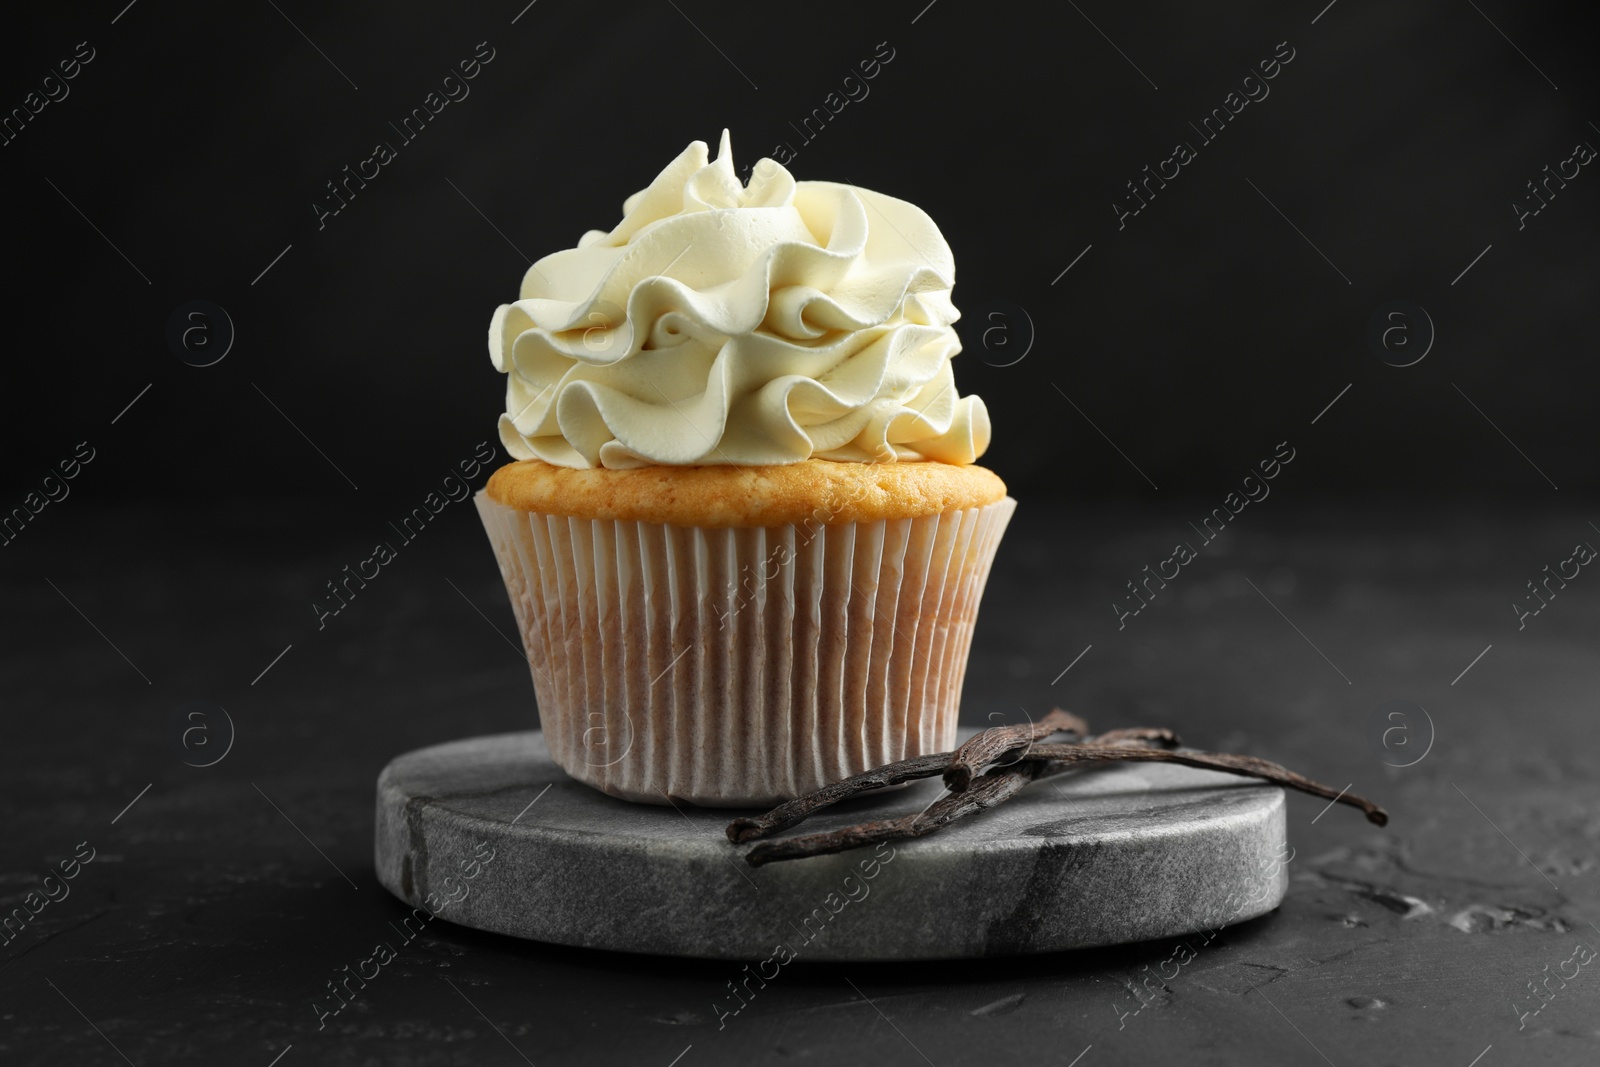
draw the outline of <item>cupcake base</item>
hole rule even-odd
[[[982,592],[998,541],[1015,507],[1014,499],[918,517],[816,525],[707,528],[541,514],[506,506],[482,492],[475,498],[505,579],[531,668],[546,740],[553,759],[575,778],[617,797],[648,803],[682,801],[711,806],[770,805],[893,760],[953,747],[966,656]]]

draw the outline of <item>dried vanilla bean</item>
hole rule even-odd
[[[990,728],[975,735],[955,750],[944,773],[944,784],[953,791],[960,792],[987,766],[995,763],[1012,752],[1060,732],[1073,732],[1084,738],[1089,732],[1088,724],[1082,719],[1061,709],[1053,709],[1038,721]]]
[[[954,752],[935,753],[892,763],[834,783],[810,794],[788,801],[762,816],[736,818],[729,823],[726,833],[731,842],[740,843],[771,835],[797,824],[816,812],[862,792],[941,774],[948,776],[955,771],[954,761],[970,753],[977,769],[1015,750],[1059,732],[1088,733],[1087,723],[1076,716],[1059,709],[1054,709],[1036,723],[1016,724],[994,727],[976,734]],[[961,787],[971,780],[969,771]]]
[[[976,735],[955,751],[903,760],[833,784],[811,794],[789,801],[763,816],[734,819],[726,832],[735,844],[776,833],[845,798],[875,788],[942,774],[951,791],[919,813],[756,845],[744,858],[752,865],[844,851],[884,841],[918,837],[1004,802],[1031,782],[1064,773],[1079,764],[1109,762],[1169,762],[1256,778],[1360,808],[1372,823],[1385,826],[1389,817],[1382,807],[1357,795],[1335,790],[1270,761],[1251,756],[1176,750],[1155,745],[1178,746],[1178,735],[1164,728],[1123,728],[1092,736],[1083,720],[1057,708],[1038,722],[996,727]],[[1050,742],[1041,740],[1057,733],[1079,733],[1082,741]],[[1021,749],[1016,761],[975,773]]]
[[[729,823],[726,833],[730,841],[739,843],[770,835],[795,825],[814,813],[849,797],[874,789],[938,775],[945,771],[953,752],[929,754],[892,763],[831,784],[815,792],[788,801],[762,816],[736,818]]]
[[[1085,737],[1081,743],[1099,745],[1132,745],[1137,746],[1144,742],[1155,742],[1165,747],[1175,747],[1181,744],[1181,739],[1174,731],[1164,728],[1147,728],[1140,727],[1115,729],[1098,735]]]
[[[1146,748],[1050,743],[1042,743],[1030,749],[1029,758],[1073,763],[1107,761],[1169,762],[1263,779],[1286,787],[1360,808],[1369,820],[1379,826],[1386,825],[1389,816],[1382,807],[1355,794],[1335,790],[1272,762],[1252,756]]]
[[[923,836],[965,816],[985,810],[1009,799],[1032,781],[1051,773],[1050,765],[1041,761],[1025,760],[1016,764],[992,770],[976,778],[964,792],[946,794],[925,810],[896,819],[878,820],[834,831],[809,834],[758,844],[744,858],[753,867],[771,862],[839,852],[887,841]]]

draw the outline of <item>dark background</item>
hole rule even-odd
[[[282,6],[139,3],[111,25],[118,3],[9,18],[0,101],[10,109],[83,39],[97,57],[0,155],[11,211],[5,223],[14,272],[13,365],[1,428],[6,487],[15,498],[85,437],[103,454],[83,491],[192,499],[222,492],[323,497],[350,508],[350,485],[284,421],[287,415],[365,495],[394,494],[397,509],[493,430],[504,393],[483,341],[493,307],[514,297],[526,264],[620,218],[620,205],[689,142],[731,128],[741,170],[785,140],[800,149],[790,168],[799,179],[845,180],[915,201],[938,222],[956,253],[963,342],[957,386],[985,397],[995,424],[989,463],[1025,498],[1224,492],[1279,440],[1308,441],[1294,493],[1535,497],[1551,488],[1484,419],[1488,416],[1565,492],[1593,490],[1597,471],[1576,439],[1600,371],[1590,357],[1597,201],[1587,169],[1520,232],[1512,205],[1529,181],[1599,135],[1591,124],[1595,74],[1585,16],[1565,5],[1337,4],[1311,26],[1308,5],[935,5],[911,25],[921,3],[808,5],[792,14],[706,4],[585,5],[541,0],[511,26],[520,4]],[[1110,203],[1196,124],[1285,40],[1296,57],[1144,212],[1119,229]],[[1428,358],[1409,369],[1385,366],[1365,341],[1369,314],[1400,298],[1425,306],[1439,335]],[[238,335],[229,356],[208,369],[182,364],[165,341],[169,315],[193,298],[225,307]],[[496,57],[412,144],[389,130],[484,40]],[[895,59],[807,145],[792,129],[886,40]],[[312,203],[383,138],[400,156],[320,231]],[[1011,348],[987,353],[980,339],[991,324],[1007,325]],[[1348,383],[1337,417],[1306,425]],[[114,429],[108,423],[148,382],[154,387]],[[1338,268],[1332,268],[1262,197],[1264,193]],[[1090,419],[1150,477],[1148,484],[1086,420]],[[1456,286],[1450,283],[1489,244],[1494,247]]]
[[[1133,1063],[1593,1064],[1600,976],[1579,979],[1525,1028],[1511,1009],[1579,937],[1600,944],[1600,788],[1593,773],[1600,603],[1587,572],[1519,629],[1528,583],[1600,535],[1592,444],[1596,198],[1589,166],[1520,232],[1512,204],[1580,141],[1600,145],[1591,26],[1573,5],[1492,3],[1004,6],[948,0],[774,8],[690,2],[318,6],[300,0],[219,5],[112,2],[6,15],[0,41],[0,112],[10,111],[85,39],[97,56],[0,154],[10,260],[10,365],[0,390],[0,511],[9,512],[84,440],[96,456],[0,555],[0,913],[86,838],[101,857],[0,956],[0,1062],[519,1063],[938,1063]],[[1291,892],[1273,915],[1231,929],[1138,1025],[1119,1031],[1112,1004],[1172,947],[1163,943],[951,967],[795,964],[782,986],[720,1034],[708,1005],[725,992],[726,965],[556,948],[435,923],[334,1030],[318,1032],[310,1006],[325,979],[405,912],[371,873],[373,780],[398,752],[534,724],[532,692],[497,569],[470,504],[452,504],[350,605],[320,629],[311,603],[484,440],[493,441],[504,392],[483,338],[529,262],[601,227],[687,143],[731,129],[740,170],[766,154],[885,40],[895,57],[789,166],[798,179],[844,180],[912,200],[936,219],[957,255],[961,390],[985,397],[996,428],[987,458],[1022,502],[993,571],[964,689],[968,724],[1064,704],[1102,726],[1175,726],[1196,746],[1265,756],[1379,800],[1394,816],[1382,832],[1309,798],[1290,796]],[[1297,457],[1162,596],[1120,628],[1111,605],[1283,440]],[[322,231],[311,204],[483,40],[495,60]],[[1122,231],[1110,203],[1286,40],[1295,60]],[[1366,340],[1373,311],[1400,299],[1427,309],[1438,339],[1416,366],[1390,367]],[[195,299],[225,308],[237,332],[226,359],[190,367],[166,339],[173,311]],[[1369,736],[1373,716],[1395,700],[1427,713],[1427,757],[1405,766]],[[234,744],[207,769],[180,740],[196,707]],[[443,982],[464,988],[516,1052]]]

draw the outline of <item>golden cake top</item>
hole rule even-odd
[[[795,524],[825,525],[912,518],[995,503],[1007,495],[1003,481],[986,467],[935,462],[861,463],[811,459],[796,463],[750,467],[729,466],[648,466],[623,470],[567,468],[531,459],[507,464],[495,472],[484,489],[490,499],[512,508],[549,515],[701,527],[774,527]]]

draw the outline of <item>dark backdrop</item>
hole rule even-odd
[[[549,0],[423,5],[103,3],[6,16],[0,107],[18,108],[86,40],[94,58],[0,148],[12,273],[9,364],[1,423],[7,510],[85,438],[97,456],[77,490],[108,496],[312,495],[401,511],[493,431],[503,392],[483,342],[494,305],[513,297],[527,262],[617,221],[621,203],[689,142],[731,128],[741,169],[788,141],[797,178],[844,180],[914,200],[940,224],[957,255],[961,390],[984,396],[995,423],[990,463],[1021,495],[1224,494],[1282,439],[1298,449],[1294,491],[1495,497],[1593,490],[1597,472],[1578,428],[1593,418],[1596,179],[1587,166],[1520,228],[1514,204],[1581,141],[1600,145],[1589,29],[1572,5],[1456,2],[1184,5],[897,3],[808,4],[794,10],[662,0],[605,6]],[[236,332],[226,359],[205,368],[184,364],[166,337],[174,310],[194,299],[224,308]],[[1367,337],[1373,312],[1402,299],[1425,309],[1437,336],[1425,360],[1405,368],[1386,365]],[[390,130],[482,42],[495,57],[411,144]],[[313,203],[384,138],[399,156],[320,230]],[[1120,221],[1112,204],[1183,139],[1199,153],[1139,214]],[[1265,59],[1294,56],[1212,143],[1193,129]],[[891,49],[893,58],[808,144],[795,131],[860,62]],[[1418,353],[1429,329],[1412,307],[1400,322]]]
[[[0,380],[0,517],[86,446],[70,491],[0,549],[0,914],[7,914],[85,837],[103,858],[0,952],[0,1059],[7,1063],[722,1063],[1299,1063],[1594,1064],[1600,983],[1578,981],[1523,1030],[1534,987],[1600,917],[1600,791],[1594,784],[1596,581],[1549,578],[1600,525],[1593,444],[1597,175],[1588,164],[1518,229],[1525,184],[1600,138],[1592,32],[1575,5],[1492,1],[1001,5],[952,0],[789,6],[660,0],[608,7],[568,0],[334,6],[294,0],[210,4],[99,0],[0,16],[0,115],[67,93],[0,137],[10,362]],[[333,1031],[310,1011],[325,982],[406,911],[372,879],[373,781],[402,751],[533,726],[532,688],[502,581],[470,504],[451,504],[413,545],[388,530],[494,431],[503,393],[483,337],[528,262],[617,219],[621,203],[689,142],[731,128],[741,166],[783,142],[883,41],[894,56],[790,164],[798,178],[846,180],[915,201],[942,226],[959,263],[960,388],[984,396],[996,422],[990,462],[1022,501],[991,576],[964,686],[966,724],[989,725],[1064,704],[1101,726],[1172,726],[1198,747],[1267,757],[1385,804],[1395,817],[1382,832],[1311,797],[1290,797],[1293,890],[1275,915],[1227,931],[1124,1033],[1112,999],[1162,966],[1163,945],[929,966],[834,968],[801,960],[724,1035],[710,1013],[734,967],[522,944],[439,922]],[[484,41],[495,58],[355,200],[319,230],[313,202]],[[1289,65],[1123,229],[1112,206],[1146,164],[1155,168],[1283,42]],[[1265,503],[1208,545],[1188,530],[1284,441],[1296,452]],[[166,336],[173,314],[192,300],[225,310],[236,337],[214,366]],[[323,627],[328,587],[382,538],[401,556]],[[1130,583],[1191,537],[1200,554],[1146,609]],[[42,81],[82,43],[94,56],[69,82]],[[1401,311],[1389,348],[1368,341],[1378,311]]]

